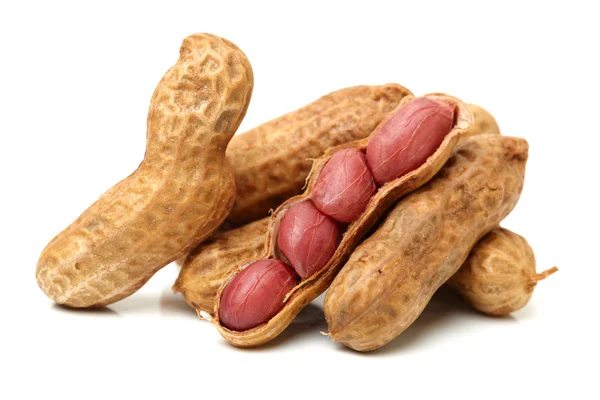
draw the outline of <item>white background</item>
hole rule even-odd
[[[529,396],[566,396],[579,399],[598,398],[597,386],[599,242],[598,166],[600,82],[598,11],[579,2],[395,2],[383,3],[371,0],[359,3],[291,2],[276,3],[207,1],[128,4],[124,2],[1,2],[0,12],[1,255],[0,398],[86,399],[91,398],[295,398],[525,398]],[[510,317],[499,319],[482,316],[448,294],[436,296],[416,323],[390,345],[372,354],[352,353],[318,333],[327,329],[318,301],[275,342],[254,351],[231,348],[208,323],[198,320],[182,299],[169,291],[178,271],[173,264],[162,270],[138,293],[102,311],[72,311],[55,306],[38,288],[33,275],[38,255],[49,240],[73,220],[103,192],[136,168],[144,154],[146,114],[150,96],[163,73],[176,61],[181,40],[193,32],[211,32],[227,38],[241,47],[253,64],[256,90],[240,132],[301,106],[335,89],[358,84],[401,83],[418,95],[438,90],[484,106],[495,115],[504,134],[526,137],[531,146],[525,190],[519,204],[503,225],[527,237],[536,252],[539,270],[559,265],[560,271],[539,285],[529,306]]]

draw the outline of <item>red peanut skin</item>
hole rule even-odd
[[[311,201],[304,201],[293,205],[287,210],[280,223],[277,240],[279,249],[287,259],[300,277],[305,278],[310,277],[327,263],[334,253],[341,240],[340,227],[336,221],[317,210]]]
[[[409,102],[381,125],[377,133],[369,139],[366,154],[367,162],[376,182],[380,185],[397,178],[420,166],[434,153],[453,126],[455,110],[452,105],[433,99],[422,97]]]
[[[313,190],[312,199],[315,206],[318,210],[340,222],[349,223],[356,219],[365,209],[370,199],[377,190],[377,186],[368,167],[364,153],[356,149],[344,149],[335,153],[327,163],[321,172]]]
[[[222,325],[232,330],[243,331],[254,327],[268,321],[283,308],[286,295],[297,285],[298,280],[294,270],[282,261],[274,259],[265,259],[254,262],[238,274],[234,278],[223,291],[220,302],[219,318]]]

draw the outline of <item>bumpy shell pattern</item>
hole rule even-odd
[[[227,149],[226,155],[234,171],[236,186],[236,201],[232,210],[226,221],[226,227],[235,227],[267,216],[270,210],[273,210],[290,197],[301,194],[314,159],[321,157],[328,148],[366,138],[389,113],[395,109],[403,98],[412,94],[409,90],[397,84],[388,84],[379,86],[360,86],[345,88],[329,94],[297,110],[265,123],[247,132],[234,136]]]
[[[522,236],[503,228],[496,228],[483,237],[472,250],[467,260],[457,273],[451,277],[447,284],[456,291],[478,310],[486,314],[500,316],[509,314],[525,306],[530,299],[537,282],[557,271],[556,266],[541,273],[536,273],[536,265],[534,253],[527,241]]]
[[[208,34],[194,34],[183,40],[178,61],[163,77],[152,96],[147,122],[147,144],[145,158],[137,170],[104,194],[72,224],[52,240],[43,251],[38,263],[36,276],[40,288],[55,302],[74,307],[89,307],[110,304],[135,292],[159,269],[187,252],[219,226],[232,208],[235,192],[233,174],[225,158],[225,149],[246,113],[253,87],[253,73],[249,62],[241,50],[227,40]]]
[[[281,333],[291,322],[301,309],[325,291],[350,253],[360,241],[365,233],[372,227],[388,208],[396,202],[399,198],[421,186],[435,175],[449,158],[462,133],[472,122],[472,116],[464,103],[453,97],[442,94],[429,94],[430,98],[456,105],[456,115],[454,127],[446,136],[437,150],[427,160],[423,165],[401,177],[385,184],[371,199],[365,211],[349,225],[343,238],[335,253],[326,265],[316,274],[302,281],[288,296],[287,302],[281,311],[266,323],[243,332],[231,331],[219,323],[219,300],[223,289],[236,273],[250,264],[244,263],[236,268],[223,283],[217,294],[217,301],[212,318],[210,311],[201,313],[203,317],[209,319],[227,341],[234,345],[242,347],[258,346],[271,340]],[[270,220],[263,253],[260,258],[270,258],[276,255],[281,259],[276,246],[279,223],[288,208],[295,203],[310,199],[312,189],[321,171],[333,153],[346,148],[366,149],[369,138],[331,149],[322,157],[315,161],[305,193],[288,200],[277,209]],[[411,100],[411,95],[403,99],[400,106]]]
[[[377,230],[355,250],[330,287],[325,300],[325,312],[331,338],[359,351],[375,350],[394,339],[418,317],[436,290],[458,270],[477,241],[500,222],[515,206],[522,190],[529,145],[524,139],[494,135],[479,135],[460,143],[442,170],[429,183],[400,201]]]

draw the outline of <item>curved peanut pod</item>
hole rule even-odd
[[[227,149],[226,155],[234,171],[236,186],[236,200],[232,210],[226,221],[227,226],[235,227],[267,216],[270,210],[274,209],[290,197],[301,194],[312,165],[312,160],[322,156],[328,148],[366,138],[380,122],[399,105],[402,99],[412,94],[409,90],[396,83],[377,86],[360,86],[345,88],[329,94],[297,110],[265,123],[247,132],[234,136]]]
[[[383,346],[404,331],[420,314],[435,291],[457,271],[468,256],[470,250],[480,238],[496,226],[515,206],[522,190],[529,145],[524,139],[491,135],[474,136],[459,144],[442,170],[429,183],[400,201],[373,235],[363,242],[352,254],[348,262],[333,281],[325,299],[325,312],[331,338],[359,351],[370,351]]]
[[[163,77],[152,96],[147,122],[147,145],[144,160],[136,171],[105,193],[72,224],[51,241],[41,254],[37,267],[36,278],[41,289],[55,302],[73,307],[90,307],[110,304],[135,292],[159,269],[186,253],[217,228],[229,213],[234,201],[235,187],[232,171],[225,157],[225,149],[246,113],[253,87],[253,73],[249,62],[241,50],[229,41],[209,34],[196,34],[188,37],[182,42],[179,60]]]
[[[365,234],[377,221],[389,207],[401,197],[421,186],[435,175],[448,159],[461,134],[472,122],[472,116],[464,103],[453,97],[442,94],[429,94],[428,97],[454,105],[456,110],[454,125],[435,152],[421,166],[401,177],[387,183],[372,197],[365,211],[349,225],[340,244],[332,257],[322,269],[310,277],[306,278],[289,293],[284,308],[266,323],[245,331],[232,331],[221,325],[219,319],[219,300],[223,290],[236,274],[251,263],[246,262],[236,267],[223,283],[217,294],[218,299],[214,311],[214,318],[207,311],[200,314],[209,319],[227,341],[234,345],[242,347],[258,346],[271,340],[281,333],[291,322],[301,309],[325,291],[349,255]],[[290,199],[281,205],[271,217],[264,248],[261,258],[283,258],[276,245],[279,224],[284,214],[291,205],[310,199],[313,188],[324,166],[334,153],[342,149],[352,148],[364,150],[368,143],[369,137],[360,141],[340,146],[329,150],[326,155],[315,161],[305,193]],[[377,127],[370,137],[378,133]]]
[[[215,306],[218,290],[230,273],[241,263],[259,258],[263,252],[270,218],[265,218],[231,230],[221,232],[199,246],[190,254],[185,262],[173,287],[174,292],[181,292],[188,304],[197,311],[204,310],[208,311],[212,314]],[[494,119],[489,113],[478,111],[484,109],[468,103],[467,108],[473,111],[477,111],[473,124],[467,129],[472,135],[490,133],[486,131],[478,131],[478,129],[485,129],[490,124],[479,122],[477,118]],[[463,140],[464,133],[460,139]]]
[[[487,314],[497,316],[507,315],[525,306],[529,302],[536,284],[559,269],[555,267],[537,274],[534,252],[523,236],[499,227],[492,230],[479,241],[471,251],[466,261],[457,273],[448,280],[447,284],[464,298],[476,309]]]
[[[484,134],[500,134],[500,129],[495,119],[488,111],[481,107],[474,104],[468,104],[467,106],[469,110],[470,110],[474,117],[474,122],[465,132],[462,136],[463,140],[467,138],[475,135]]]

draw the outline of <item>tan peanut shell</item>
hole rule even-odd
[[[234,136],[229,145],[226,154],[234,172],[236,184],[236,200],[232,210],[226,221],[226,226],[235,227],[268,216],[269,211],[273,210],[290,197],[301,194],[314,159],[321,157],[328,148],[366,138],[389,113],[395,109],[403,98],[412,94],[409,90],[396,83],[377,86],[357,86],[342,89],[329,94],[297,110],[265,123],[242,134]]]
[[[218,233],[197,247],[187,258],[173,287],[174,292],[180,292],[191,307],[198,311],[204,310],[213,314],[218,290],[233,269],[245,261],[258,259],[263,252],[265,238],[270,218],[266,217],[238,228]],[[493,117],[481,107],[471,104],[466,105],[474,114],[475,119],[472,125],[467,129],[471,135],[490,133],[499,133],[499,129],[489,128],[494,126],[486,121],[494,121]],[[231,143],[233,144],[238,136],[234,136]],[[476,129],[486,129],[480,132]],[[463,140],[464,133],[460,139]]]
[[[354,251],[331,285],[325,299],[325,313],[331,338],[359,351],[370,351],[383,346],[404,331],[420,314],[435,291],[459,269],[478,240],[497,225],[515,206],[522,190],[529,145],[524,139],[494,135],[479,135],[466,140],[456,147],[453,155],[435,178],[418,190],[399,201],[379,228]]]
[[[472,136],[482,134],[500,134],[500,129],[495,119],[488,111],[481,107],[474,104],[468,104],[468,109],[472,112],[474,119],[474,123],[466,131],[462,136],[462,140]]]
[[[144,159],[136,171],[105,193],[73,223],[50,242],[40,256],[36,275],[39,286],[55,302],[73,307],[89,307],[106,305],[126,297],[140,288],[156,271],[187,252],[217,228],[228,214],[233,204],[235,192],[233,174],[225,157],[225,148],[246,113],[253,87],[253,73],[249,62],[241,50],[227,40],[208,34],[196,34],[188,37],[182,42],[179,60],[162,78],[152,96],[147,121],[147,145]]]
[[[499,227],[494,229],[481,239],[471,251],[466,261],[457,273],[448,280],[447,284],[469,302],[476,309],[486,314],[498,316],[507,315],[523,307],[529,302],[537,282],[559,270],[555,267],[537,274],[534,252],[523,236]]]
[[[429,94],[431,98],[452,104],[456,107],[456,118],[453,128],[446,136],[437,150],[427,160],[423,165],[399,178],[389,182],[382,186],[369,202],[365,211],[349,225],[337,250],[325,266],[317,273],[301,282],[288,296],[286,304],[281,311],[266,323],[245,331],[232,331],[219,324],[219,299],[224,288],[237,272],[248,266],[248,262],[238,265],[225,280],[217,293],[217,303],[214,310],[214,317],[210,317],[210,311],[201,313],[203,317],[209,319],[227,341],[236,346],[249,347],[261,345],[271,340],[281,333],[291,322],[301,309],[325,291],[350,253],[366,233],[384,213],[388,207],[395,203],[399,198],[421,186],[435,175],[449,158],[462,133],[472,122],[472,116],[464,103],[453,97],[442,94]],[[356,142],[339,146],[330,150],[322,157],[315,161],[305,193],[290,199],[281,205],[271,217],[263,251],[260,258],[282,257],[277,253],[276,241],[279,224],[285,212],[291,205],[311,198],[312,189],[321,171],[334,152],[347,148],[365,149],[369,140],[368,138]],[[408,95],[402,103],[409,101]]]

